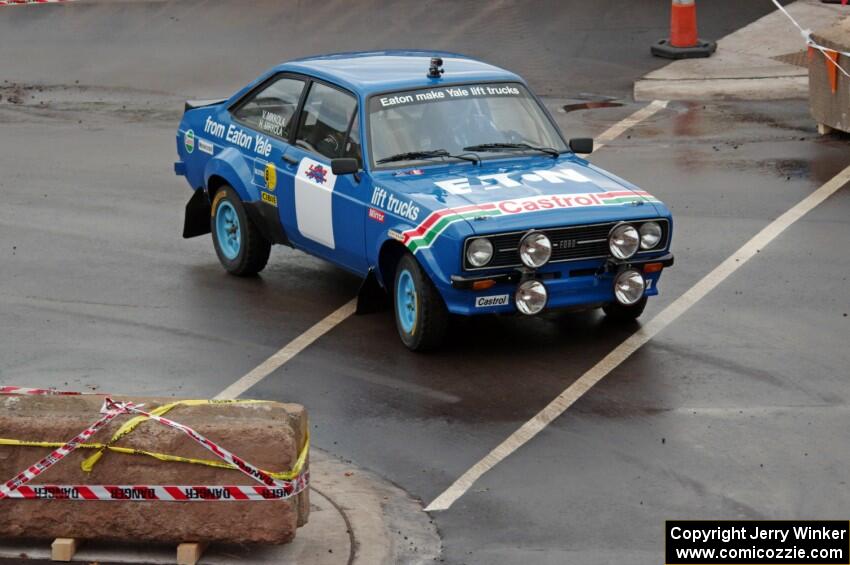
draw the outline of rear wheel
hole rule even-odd
[[[245,209],[236,192],[230,186],[224,186],[216,192],[211,208],[211,229],[215,250],[222,265],[229,273],[239,276],[249,276],[257,274],[266,266],[270,253],[271,244],[260,232],[247,216]]]
[[[603,306],[603,310],[607,317],[616,321],[632,321],[640,317],[644,310],[647,302],[647,297],[643,296],[636,304],[626,306],[617,302],[610,303]]]
[[[394,291],[394,307],[397,329],[403,343],[412,351],[424,351],[436,348],[441,342],[448,327],[449,315],[442,298],[415,258],[408,253],[401,258],[395,272]]]

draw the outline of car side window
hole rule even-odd
[[[248,126],[262,132],[282,138],[288,138],[297,107],[305,84],[303,80],[290,77],[282,77],[255,93],[233,113],[234,118]]]
[[[346,151],[348,127],[357,105],[356,100],[353,96],[331,87],[317,82],[312,84],[302,111],[295,143],[297,146],[330,158],[341,157]]]

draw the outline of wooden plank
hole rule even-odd
[[[208,544],[204,543],[193,543],[182,543],[178,545],[177,552],[177,565],[195,565],[200,559]]]
[[[833,128],[828,125],[822,123],[818,123],[818,133],[821,135],[827,135],[833,132]]]
[[[82,541],[74,538],[57,538],[52,542],[51,549],[51,557],[52,561],[67,562],[71,562],[78,548],[81,545]]]

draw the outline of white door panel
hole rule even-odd
[[[294,182],[295,208],[298,230],[305,237],[333,249],[335,245],[333,225],[333,191],[336,181],[336,177],[328,166],[306,157],[300,161]]]

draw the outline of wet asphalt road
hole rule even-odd
[[[182,98],[237,85],[276,60],[270,28],[258,28],[256,15],[237,17],[225,3],[187,1],[0,8],[0,49],[4,54],[0,92],[0,383],[182,396],[213,396],[354,295],[359,281],[337,268],[280,246],[260,278],[245,280],[228,276],[220,269],[208,238],[180,240],[183,205],[190,194],[182,178],[173,176],[174,130]],[[850,193],[846,187],[810,213],[606,378],[546,430],[485,476],[448,511],[434,514],[449,563],[660,563],[665,518],[847,518],[850,451],[847,445],[850,314]],[[598,314],[468,320],[455,326],[444,350],[425,356],[408,353],[397,339],[389,312],[350,318],[247,393],[253,397],[303,402],[311,412],[315,444],[381,474],[426,503],[636,329],[605,322]],[[676,265],[661,280],[661,295],[647,307],[646,320],[677,297],[771,221],[850,164],[847,140],[818,137],[803,101],[771,103],[674,104],[592,156],[591,161],[631,180],[665,201],[674,213]],[[547,101],[568,136],[597,135],[641,106],[560,112],[583,91],[624,95],[622,72],[597,66],[553,85]],[[221,73],[183,72],[195,56],[201,63],[246,41],[253,25],[260,57],[222,66]],[[614,17],[607,2],[599,2],[602,20],[654,37],[657,29]],[[172,52],[170,67],[134,66],[139,60],[163,57]],[[504,56],[524,75],[521,44]],[[193,3],[206,7],[199,26],[188,26]],[[728,12],[704,25],[741,26]],[[457,32],[446,36],[475,46],[482,36]],[[349,38],[326,50],[365,46]],[[224,39],[223,15],[236,31]],[[256,3],[271,18],[271,3]],[[659,64],[651,58],[633,72]]]
[[[66,81],[204,97],[228,95],[267,68],[288,59],[320,53],[359,50],[423,48],[460,52],[521,72],[539,95],[562,95],[629,96],[635,79],[665,63],[649,54],[649,45],[669,34],[669,2],[662,0],[545,0],[541,1],[441,0],[357,0],[355,10],[349,0],[253,0],[249,3],[233,0],[83,0],[73,5],[39,6],[40,13],[6,10],[0,17],[5,78],[38,83]],[[699,4],[699,32],[705,38],[719,38],[773,10],[770,0],[713,0]]]

